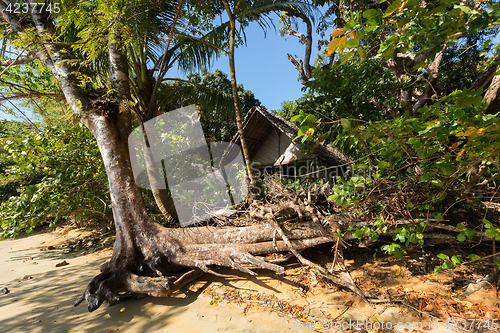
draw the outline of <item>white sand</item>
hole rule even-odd
[[[88,313],[85,302],[75,308],[73,304],[81,294],[90,280],[99,273],[99,265],[105,259],[90,255],[75,257],[63,254],[60,250],[42,251],[38,248],[44,241],[54,239],[56,235],[43,233],[14,240],[8,239],[0,242],[0,285],[8,288],[11,293],[0,296],[0,332],[10,333],[67,332],[90,332],[95,333],[118,332],[170,332],[281,332],[290,331],[288,320],[274,313],[253,309],[244,315],[242,306],[226,304],[210,305],[210,299],[207,295],[191,292],[166,298],[148,298],[131,300],[109,307],[106,303],[92,313]],[[55,264],[65,259],[70,265],[56,268]],[[22,280],[26,275],[31,275],[32,279]]]

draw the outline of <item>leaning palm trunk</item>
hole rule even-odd
[[[108,48],[110,68],[110,83],[117,96],[107,97],[109,91],[98,91],[91,85],[82,85],[81,77],[92,75],[83,62],[73,55],[67,44],[47,41],[58,41],[60,32],[54,27],[51,16],[44,12],[31,11],[31,20],[20,20],[19,16],[7,10],[4,2],[0,2],[0,11],[4,20],[19,38],[39,34],[37,41],[41,41],[33,51],[36,56],[52,73],[57,80],[68,104],[95,137],[108,178],[116,236],[111,259],[101,266],[101,272],[90,283],[76,305],[86,300],[89,311],[94,311],[104,302],[114,304],[129,295],[138,294],[156,296],[166,296],[205,272],[217,275],[212,266],[225,266],[251,274],[255,274],[246,266],[261,267],[278,272],[284,271],[281,266],[269,263],[255,255],[287,250],[291,245],[297,250],[334,240],[316,228],[301,228],[285,230],[283,234],[288,239],[286,243],[274,239],[278,231],[276,224],[270,223],[243,228],[193,228],[173,229],[165,228],[151,220],[146,211],[140,187],[135,182],[128,146],[128,141],[131,130],[131,103],[127,58],[116,27],[110,29]],[[28,63],[34,59],[15,59],[12,64]],[[160,174],[150,174],[152,181],[160,181]]]
[[[236,77],[235,62],[234,56],[235,44],[236,22],[235,14],[238,10],[239,6],[244,2],[239,0],[233,12],[227,0],[222,0],[223,3],[230,21],[230,34],[229,53],[228,51],[231,80],[232,91],[235,110],[236,121],[241,144],[241,146],[247,169],[249,181],[252,189],[256,189],[256,184],[255,175],[253,174],[252,165],[244,133],[240,99],[238,93]]]

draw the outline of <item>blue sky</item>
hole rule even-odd
[[[302,96],[301,90],[302,86],[298,79],[299,75],[292,63],[288,60],[287,53],[303,59],[305,51],[305,46],[299,43],[298,38],[290,37],[286,40],[273,29],[268,29],[267,34],[256,24],[248,26],[246,31],[247,43],[237,48],[235,54],[236,74],[238,83],[242,83],[247,90],[251,90],[255,95],[268,110],[279,110],[283,101],[294,100]],[[213,72],[217,68],[229,75],[229,61],[227,56],[217,60],[209,70]],[[311,65],[316,57],[313,51]],[[276,30],[279,24],[276,22]],[[316,38],[313,43],[317,42]]]

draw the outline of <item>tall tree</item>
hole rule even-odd
[[[276,227],[271,224],[240,229],[214,229],[210,228],[190,229],[167,229],[153,222],[146,213],[141,191],[135,182],[128,149],[128,138],[132,128],[132,111],[135,106],[131,96],[129,53],[126,48],[136,39],[151,37],[165,50],[159,60],[164,64],[170,52],[175,54],[182,46],[169,48],[175,36],[186,37],[186,31],[196,30],[190,25],[190,19],[185,17],[184,2],[128,1],[115,2],[111,1],[78,2],[68,1],[43,4],[29,0],[19,11],[9,2],[1,0],[3,42],[19,50],[17,57],[2,63],[6,68],[38,61],[54,76],[65,99],[72,111],[90,131],[96,139],[107,174],[116,233],[116,239],[110,260],[101,266],[101,273],[92,280],[76,305],[86,299],[89,311],[95,311],[104,301],[113,304],[127,297],[120,292],[158,296],[165,296],[205,272],[216,274],[209,266],[216,265],[231,267],[247,273],[253,273],[243,263],[280,272],[283,268],[252,255],[288,249],[285,243],[272,241]],[[294,234],[292,243],[299,249],[331,240],[331,237],[319,237],[315,232]],[[158,95],[153,95],[142,111],[154,115]],[[156,76],[154,86],[158,87],[167,67],[161,64],[162,72]],[[198,55],[205,56],[204,52],[198,48]],[[148,74],[143,70],[140,74],[145,78]],[[305,237],[312,241],[301,241]]]
[[[236,28],[237,16],[244,2],[243,0],[239,0],[232,9],[230,2],[226,0],[221,0],[228,16],[230,25],[229,44],[229,48],[228,52],[232,91],[235,110],[236,122],[241,145],[247,168],[250,181],[252,188],[256,188],[256,182],[255,177],[252,171],[251,162],[243,128],[243,124],[241,108],[241,103],[238,92],[236,77],[235,58]]]

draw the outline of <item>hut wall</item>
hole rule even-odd
[[[252,160],[257,163],[259,167],[263,166],[280,165],[288,164],[298,159],[302,156],[302,152],[299,146],[293,142],[288,136],[281,132],[273,130],[253,157]]]

